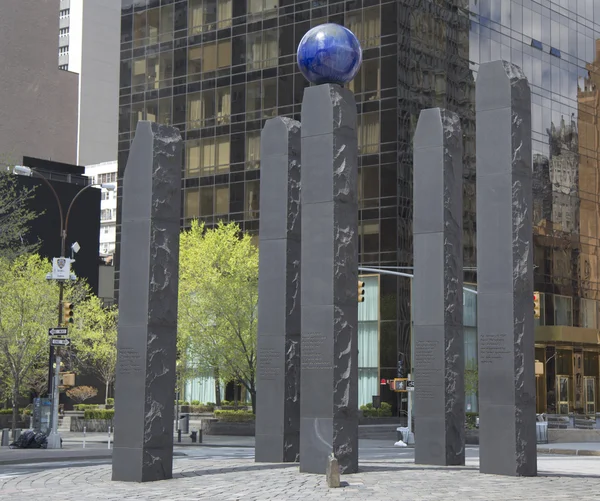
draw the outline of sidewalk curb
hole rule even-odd
[[[92,452],[88,455],[80,455],[66,454],[62,456],[56,455],[48,457],[41,456],[39,457],[21,457],[8,459],[0,458],[0,466],[24,464],[30,464],[60,462],[75,462],[102,459],[112,459],[112,448],[108,454],[108,450],[100,452],[101,450],[96,449],[97,452]],[[187,457],[187,455],[182,452],[174,451],[173,458],[182,457]]]
[[[544,448],[538,448],[538,453],[556,455],[561,455],[584,456],[600,456],[600,450],[573,449],[566,449]]]
[[[112,449],[110,454],[104,453],[102,454],[98,453],[85,456],[78,456],[70,455],[60,456],[42,457],[44,456],[37,457],[2,459],[0,459],[0,465],[4,466],[9,465],[45,463],[72,461],[72,462],[101,459],[108,459],[112,458]]]

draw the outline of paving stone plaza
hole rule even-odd
[[[244,501],[291,500],[314,501],[336,499],[382,501],[406,500],[535,500],[600,499],[600,458],[541,455],[538,460],[539,477],[510,477],[479,474],[478,460],[468,458],[464,467],[426,467],[414,465],[412,459],[360,461],[360,473],[343,476],[346,486],[336,489],[327,489],[324,475],[300,474],[297,464],[255,464],[252,458],[240,459],[174,459],[174,479],[146,484],[111,482],[111,465],[68,468],[21,475],[0,474],[0,499],[14,501],[44,499],[50,495],[54,498],[69,501],[88,499],[117,500],[185,500]]]

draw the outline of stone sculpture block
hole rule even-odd
[[[301,366],[300,471],[325,474],[329,455],[333,453],[338,460],[341,473],[355,473],[358,467],[358,351],[357,347],[358,315],[357,291],[358,271],[357,239],[358,225],[357,184],[358,160],[355,98],[350,91],[334,84],[324,84],[305,89],[302,107],[302,183],[301,200],[302,222],[301,271]]]
[[[176,375],[175,370],[177,325],[181,166],[182,139],[177,129],[145,121],[139,121],[123,178],[120,304],[115,400],[115,436],[111,479],[118,481],[143,482],[172,478],[174,408]]]
[[[421,111],[414,139],[413,243],[414,253],[413,303],[414,313],[415,421],[415,462],[419,464],[444,465],[465,465],[464,439],[465,421],[463,307],[463,251],[462,240],[463,192],[463,158],[462,131],[458,114],[437,108]]]
[[[533,286],[532,179],[531,100],[528,81],[520,68],[503,60],[480,65],[476,86],[477,216],[478,327],[480,432],[480,471],[484,473],[520,476],[533,476],[537,474],[534,351]]]
[[[301,136],[300,122],[280,117],[267,120],[261,135],[261,177],[258,330],[257,395],[256,436],[255,459],[259,462],[298,462],[300,443],[300,264],[301,242],[300,185]]]

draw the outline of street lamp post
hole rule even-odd
[[[29,167],[16,165],[12,170],[13,174],[30,177],[35,176],[44,182],[49,188],[53,194],[58,206],[60,221],[60,234],[61,244],[60,257],[65,258],[66,243],[69,218],[72,207],[81,194],[90,188],[98,186],[109,191],[115,191],[116,185],[112,183],[102,184],[88,184],[77,193],[71,201],[65,217],[64,216],[62,204],[56,191],[48,179],[39,172]],[[50,345],[50,350],[48,391],[52,399],[51,432],[48,438],[48,449],[54,449],[61,448],[61,440],[58,430],[59,386],[61,357],[60,351],[57,346],[56,356],[54,357],[54,346]],[[62,326],[63,320],[64,280],[58,280],[59,290],[58,315],[58,326]],[[55,364],[52,363],[55,357]],[[52,372],[54,366],[54,375]]]

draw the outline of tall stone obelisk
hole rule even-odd
[[[301,243],[300,180],[301,141],[300,123],[291,119],[277,117],[267,121],[261,135],[261,172],[258,330],[257,388],[256,436],[255,459],[259,462],[298,462],[300,443],[300,263]]]
[[[173,444],[173,418],[176,377],[175,373],[177,325],[181,166],[182,139],[177,129],[145,121],[139,121],[131,148],[123,180],[120,263],[121,267],[115,403],[115,436],[112,465],[112,480],[142,482],[172,478]]]
[[[477,227],[478,323],[480,434],[480,471],[484,473],[523,476],[537,475],[534,352],[533,283],[532,178],[531,99],[528,82],[520,68],[508,62],[496,61],[480,65],[476,86]]]
[[[420,464],[445,465],[465,465],[465,444],[463,298],[463,237],[462,232],[463,202],[463,159],[462,128],[457,114],[437,108],[422,110],[414,138],[413,240],[414,258],[414,277],[413,281],[415,401],[415,463]]]
[[[358,470],[358,292],[358,234],[356,105],[353,93],[333,83],[306,88],[302,106],[302,186],[301,197],[302,219],[302,307],[301,348],[302,352],[300,471],[314,473],[325,473],[328,456],[334,452],[343,473],[352,473]]]

